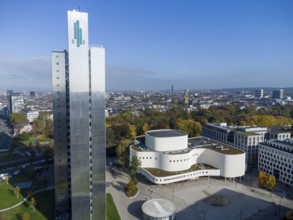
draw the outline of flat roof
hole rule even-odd
[[[189,146],[191,149],[198,148],[206,148],[224,154],[232,155],[235,154],[241,154],[245,152],[241,150],[223,143],[206,137],[196,137],[194,138],[189,138],[188,140]]]
[[[169,137],[186,136],[187,134],[185,132],[173,129],[163,129],[161,130],[151,130],[146,132],[146,134],[147,134],[154,137]]]
[[[186,170],[176,171],[167,171],[155,168],[142,168],[144,169],[151,173],[153,176],[160,177],[167,177],[182,174],[188,173],[196,171],[212,169],[219,169],[210,165],[201,163],[197,163],[199,164],[193,164],[190,168]]]
[[[176,212],[176,208],[175,204],[171,201],[164,199],[153,199],[145,202],[142,206],[142,210],[146,215],[157,218],[168,217],[172,215]]]

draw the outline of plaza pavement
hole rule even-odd
[[[279,220],[288,209],[293,209],[293,201],[254,186],[250,181],[249,176],[239,182],[226,181],[221,179],[209,178],[203,178],[196,180],[191,180],[186,182],[163,185],[153,185],[140,176],[138,186],[140,193],[136,198],[130,199],[124,194],[124,189],[130,178],[128,175],[114,168],[110,169],[107,167],[106,177],[107,181],[107,192],[111,192],[119,213],[122,220],[142,219],[141,205],[148,199],[161,198],[170,200],[175,202],[176,208],[176,220],[186,220],[190,219],[207,220],[242,220],[246,219],[257,220]],[[202,199],[215,194],[224,196],[228,199],[229,204],[223,207],[217,207],[206,204]]]

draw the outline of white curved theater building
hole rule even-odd
[[[135,155],[141,162],[141,166],[139,172],[152,182],[156,184],[166,184],[179,181],[198,178],[202,176],[220,176],[228,178],[242,177],[245,173],[245,152],[216,141],[203,137],[192,138],[188,139],[188,135],[184,132],[178,130],[168,129],[163,129],[161,130],[149,130],[145,135],[136,137],[134,141],[134,145],[130,146],[130,159]]]

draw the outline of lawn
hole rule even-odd
[[[0,192],[1,198],[0,209],[8,208],[9,207],[19,202],[23,199],[22,195],[19,196],[19,198],[18,200],[14,194],[14,190],[13,187],[9,184],[3,183],[5,182],[0,181]]]
[[[26,203],[17,207],[5,212],[1,212],[0,215],[0,219],[19,220],[21,220],[22,215],[26,212],[30,215],[30,220],[46,220],[47,218],[40,212],[36,209],[33,211]],[[11,206],[16,204],[22,200],[24,196],[20,195],[18,200],[13,192],[13,187],[9,184],[3,184],[1,181],[0,186],[0,192],[1,198],[0,209],[3,209]],[[36,198],[37,205],[37,209],[38,207],[38,200]]]
[[[113,199],[110,193],[107,193],[106,198],[107,199],[106,202],[107,202],[106,205],[107,211],[106,209],[107,213],[107,220],[118,220],[122,219],[120,217],[117,209]]]

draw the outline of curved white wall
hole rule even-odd
[[[205,163],[217,168],[220,169],[220,176],[231,178],[235,177],[242,176],[245,174],[245,153],[239,154],[228,154],[220,153],[216,151],[208,149],[207,149],[199,156],[198,161],[198,163]]]
[[[188,153],[174,154],[169,154],[161,152],[145,151],[135,151],[130,146],[130,158],[136,155],[141,162],[141,168],[155,168],[173,172],[176,171],[180,171],[189,169],[193,164],[203,163],[208,164],[220,170],[220,176],[231,178],[236,177],[243,176],[245,173],[245,153],[240,154],[236,154],[230,155],[231,154],[220,153],[210,149],[206,148],[198,148],[190,150]]]
[[[162,177],[153,176],[151,173],[146,170],[142,168],[141,167],[140,172],[141,174],[145,176],[148,180],[156,184],[166,184],[174,182],[192,179],[196,179],[203,176],[219,176],[220,174],[220,170],[216,169],[212,169],[202,170],[195,171],[182,174],[174,175],[170,176]]]
[[[146,132],[145,138],[145,142],[147,147],[155,151],[175,151],[182,150],[188,148],[188,137],[186,133],[186,135],[170,137],[155,137],[147,133]]]

